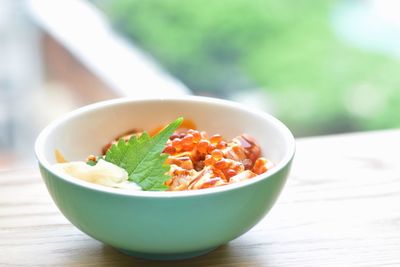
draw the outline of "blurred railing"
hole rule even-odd
[[[63,46],[77,59],[94,74],[102,80],[117,96],[148,97],[167,95],[178,95],[190,93],[188,89],[181,83],[169,75],[156,64],[150,57],[115,33],[102,13],[88,1],[80,0],[60,0],[56,1],[46,0],[28,0],[28,6],[33,18],[43,30]]]
[[[189,94],[190,92],[182,83],[167,73],[150,57],[115,33],[102,13],[88,1],[80,0],[29,0],[21,1],[5,0],[0,2],[0,169],[22,164],[34,164],[33,146],[35,138],[41,129],[52,120],[64,113],[79,106],[106,99],[125,96],[137,98],[158,97]]]

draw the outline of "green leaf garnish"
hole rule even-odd
[[[171,178],[165,174],[169,169],[171,167],[165,163],[168,155],[162,153],[166,143],[169,138],[182,122],[184,118],[179,118],[168,125],[156,135],[152,138],[147,132],[143,132],[138,138],[134,134],[127,142],[121,139],[108,150],[105,156],[105,160],[114,164],[126,170],[129,176],[129,180],[138,184],[143,190],[162,191],[169,188],[163,183]]]
[[[95,166],[97,163],[98,162],[93,160],[90,160],[86,161],[86,164],[91,166]]]

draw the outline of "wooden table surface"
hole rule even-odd
[[[134,259],[85,235],[74,227],[62,216],[53,203],[36,169],[13,170],[0,172],[0,266],[269,266],[400,266],[400,130],[351,134],[301,139],[297,141],[297,152],[291,174],[284,190],[277,203],[268,215],[253,229],[239,238],[204,256],[184,261],[160,262]]]

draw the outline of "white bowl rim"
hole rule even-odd
[[[88,189],[121,196],[160,198],[183,197],[213,194],[237,189],[251,185],[274,175],[288,165],[293,158],[295,153],[295,140],[293,134],[283,123],[273,116],[267,113],[236,102],[216,98],[200,96],[185,96],[180,96],[152,98],[136,98],[126,97],[103,101],[84,106],[68,113],[53,121],[41,131],[36,140],[34,148],[36,157],[40,165],[50,172],[56,177],[73,184],[81,186]],[[127,190],[109,187],[84,181],[56,171],[53,165],[48,161],[44,155],[44,145],[47,138],[53,130],[65,122],[78,116],[83,113],[91,111],[108,106],[118,105],[122,103],[151,102],[158,102],[161,101],[196,102],[206,102],[226,106],[237,109],[238,108],[250,113],[258,115],[271,122],[279,131],[283,136],[288,148],[282,160],[269,171],[254,178],[236,183],[223,186],[198,190],[174,191],[155,191]]]

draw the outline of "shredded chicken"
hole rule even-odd
[[[247,180],[266,172],[273,167],[272,162],[262,157],[260,148],[251,136],[244,134],[238,136],[229,141],[225,140],[221,135],[216,134],[208,138],[207,132],[184,128],[176,131],[170,138],[166,144],[164,151],[169,155],[166,162],[171,166],[167,174],[172,177],[165,184],[169,187],[169,191],[193,190],[221,186]],[[111,145],[121,138],[128,140],[133,134],[140,135],[141,131],[135,130],[120,136],[108,144],[103,149],[104,155]],[[151,133],[154,134],[162,128],[159,127]],[[192,124],[191,128],[196,128]]]

